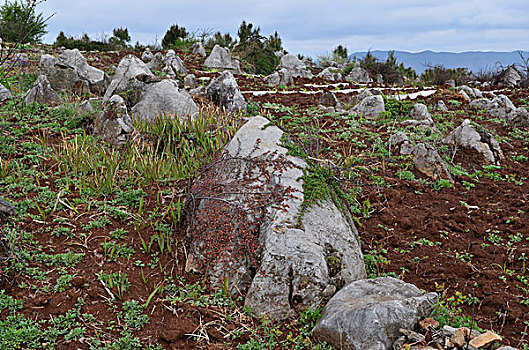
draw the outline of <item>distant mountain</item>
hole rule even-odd
[[[440,52],[426,51],[415,53],[403,51],[395,51],[395,56],[398,62],[403,62],[406,67],[412,67],[420,75],[427,67],[427,65],[436,65],[440,64],[447,68],[465,67],[474,72],[478,72],[482,69],[493,68],[499,63],[503,66],[507,66],[513,64],[522,64],[522,60],[517,51],[509,52],[491,52],[473,51],[457,53],[447,52]],[[371,52],[373,55],[381,60],[385,61],[389,51],[376,50]],[[365,56],[366,52],[356,52],[350,56],[360,58]],[[525,51],[523,53],[526,58],[529,58],[529,52]]]

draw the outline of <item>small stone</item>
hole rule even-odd
[[[470,337],[471,333],[469,328],[465,327],[460,327],[462,328],[457,329],[451,339],[453,345],[457,347],[461,347],[465,345],[470,339]]]
[[[419,322],[419,326],[421,330],[421,331],[426,332],[430,329],[432,328],[434,329],[438,329],[440,325],[439,322],[431,318],[425,318]]]
[[[443,325],[442,331],[445,336],[449,337],[453,336],[455,332],[457,329],[446,325],[444,327]]]
[[[471,350],[475,350],[485,348],[494,343],[503,339],[498,335],[491,331],[487,331],[487,332],[471,340],[469,344]]]
[[[510,346],[503,346],[497,349],[498,350],[519,350],[515,348]]]

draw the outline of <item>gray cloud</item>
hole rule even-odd
[[[525,16],[529,11],[529,2],[520,0],[448,0],[444,1],[430,0],[375,0],[368,2],[336,0],[325,3],[313,0],[267,1],[258,2],[235,0],[170,1],[166,0],[139,1],[95,0],[88,1],[48,0],[38,8],[46,14],[57,12],[49,22],[49,33],[44,40],[52,43],[60,30],[70,35],[80,35],[85,32],[95,37],[111,34],[113,27],[126,26],[134,39],[146,43],[153,43],[156,37],[160,40],[171,23],[177,23],[191,30],[207,28],[235,34],[239,25],[243,19],[260,26],[264,34],[270,34],[277,29],[283,39],[284,45],[290,51],[313,55],[330,51],[338,44],[345,44],[351,52],[369,49],[391,49],[420,51],[428,49],[438,51],[494,50],[510,51],[529,47],[529,22]]]

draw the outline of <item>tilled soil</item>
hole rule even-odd
[[[331,133],[321,140],[321,157],[336,152],[358,158],[360,192],[357,202],[365,204],[365,215],[357,215],[359,222],[358,228],[364,253],[380,257],[379,263],[375,265],[377,274],[393,273],[427,291],[436,291],[446,298],[457,293],[469,297],[459,306],[484,329],[491,329],[505,337],[507,343],[513,346],[528,344],[529,297],[521,280],[528,275],[523,257],[529,255],[529,162],[517,162],[512,157],[528,154],[529,140],[512,138],[514,126],[486,120],[479,116],[478,122],[504,140],[501,144],[505,157],[496,177],[481,176],[477,181],[465,175],[455,176],[454,187],[436,191],[428,181],[404,180],[396,176],[405,160],[386,161],[366,155],[365,148],[340,139]],[[157,264],[150,264],[153,256],[141,250],[142,241],[154,236],[152,224],[138,230],[135,222],[112,220],[109,225],[77,240],[54,236],[48,228],[61,226],[52,219],[67,218],[74,233],[86,232],[82,227],[105,213],[99,209],[81,204],[75,212],[66,208],[53,212],[45,222],[37,222],[28,216],[20,225],[27,232],[32,232],[45,253],[73,252],[85,254],[85,258],[77,265],[72,285],[63,293],[42,293],[19,287],[27,276],[16,276],[13,283],[2,286],[8,294],[24,301],[23,314],[34,319],[50,319],[71,309],[80,297],[86,301],[82,311],[93,314],[98,321],[111,322],[113,317],[108,308],[113,297],[95,277],[100,271],[126,271],[131,286],[126,298],[146,301],[153,291],[166,277],[161,270],[168,271],[175,281],[190,284],[200,280],[200,276],[185,272],[184,225],[176,232],[176,244],[170,253],[159,254]],[[168,349],[200,348],[213,349],[233,348],[249,339],[248,331],[235,340],[230,337],[233,332],[256,325],[257,321],[231,308],[194,306],[187,301],[169,302],[154,295],[146,311],[151,321],[139,334],[142,341],[161,344]],[[321,94],[294,93],[253,96],[244,95],[253,102],[277,104],[292,108],[302,116],[315,107]],[[432,106],[440,99],[455,101],[462,105],[447,104],[451,110],[443,116],[457,126],[466,118],[478,118],[476,112],[467,111],[461,95],[441,88],[439,93],[422,100]],[[108,261],[101,244],[111,239],[110,231],[123,228],[130,232],[122,241],[136,250],[133,258]],[[181,182],[154,186],[148,190],[143,211],[152,210],[165,192],[182,193],[188,183]],[[130,52],[86,53],[90,65],[107,70]],[[469,173],[483,170],[483,162],[477,154],[458,152],[452,158],[452,164],[459,164]],[[179,52],[189,71],[197,75],[214,77],[219,74],[202,72],[203,59],[192,54]],[[261,77],[237,76],[243,92],[266,90]],[[43,183],[53,190],[60,175],[55,173],[56,164],[49,159],[38,166],[49,176]],[[385,141],[391,136],[385,125],[365,124],[365,132],[378,133],[379,138]],[[518,107],[529,99],[528,90],[504,91]],[[88,343],[61,340],[57,349],[88,349]],[[280,325],[283,340],[289,332],[299,332],[295,319]],[[293,89],[326,90],[307,87],[303,84],[326,83],[317,79],[308,80],[298,79]],[[49,280],[34,283],[38,288],[46,284],[55,285],[59,275],[55,270],[49,272]],[[336,116],[322,115],[319,122],[323,129],[333,124]],[[91,335],[103,330],[99,324],[85,324]],[[263,107],[262,112],[274,116],[283,116],[285,112]],[[49,135],[50,146],[55,147],[61,142],[61,135]],[[73,203],[78,197],[76,189],[72,188],[72,194],[63,196]],[[34,198],[39,193],[30,191],[26,198]],[[43,263],[35,263],[33,267],[45,268]],[[117,337],[117,331],[104,330]],[[29,212],[38,217],[38,211],[34,209]],[[415,172],[415,178],[421,179],[422,175]],[[528,133],[528,127],[519,129]]]

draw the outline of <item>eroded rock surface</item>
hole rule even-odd
[[[324,308],[321,318],[312,331],[312,335],[319,341],[324,341],[339,349],[374,350],[383,350],[392,349],[392,344],[398,337],[400,328],[413,329],[418,321],[432,311],[437,301],[437,295],[433,293],[424,294],[415,286],[391,277],[355,281],[345,287],[337,293]]]
[[[284,194],[274,203],[267,203],[261,214],[253,212],[252,221],[245,218],[245,222],[260,222],[256,232],[260,247],[258,265],[252,268],[244,259],[233,259],[230,254],[221,264],[210,269],[210,274],[216,279],[224,280],[225,275],[219,275],[221,271],[233,270],[237,274],[229,276],[231,285],[241,290],[248,289],[245,304],[251,307],[256,315],[266,315],[273,319],[282,319],[323,303],[338,289],[346,284],[365,277],[365,270],[357,232],[349,216],[345,214],[332,202],[324,200],[311,206],[299,218],[303,197],[303,190],[301,176],[306,165],[303,160],[286,155],[287,150],[280,145],[283,131],[275,126],[266,126],[270,123],[266,118],[258,116],[252,118],[238,131],[233,139],[226,147],[226,157],[230,157],[227,163],[218,163],[215,174],[222,184],[214,188],[223,188],[228,193],[220,194],[220,199],[230,201],[237,208],[248,206],[246,200],[257,187],[265,191],[278,190],[275,186],[280,185]],[[196,266],[204,249],[205,241],[196,240],[197,233],[187,232],[192,240],[191,246],[192,260],[188,267]],[[269,173],[250,166],[264,157],[267,161]],[[210,204],[203,201],[197,205],[196,220],[200,220],[200,215],[206,215],[204,205],[215,205],[218,200]],[[219,223],[209,221],[207,226],[217,229],[226,215],[220,215]],[[233,194],[230,190],[234,182],[239,191],[246,194]],[[244,174],[251,174],[251,180],[242,181]],[[278,160],[283,163],[286,167],[276,167]],[[230,252],[238,250],[234,245]],[[238,239],[232,239],[235,245]]]

